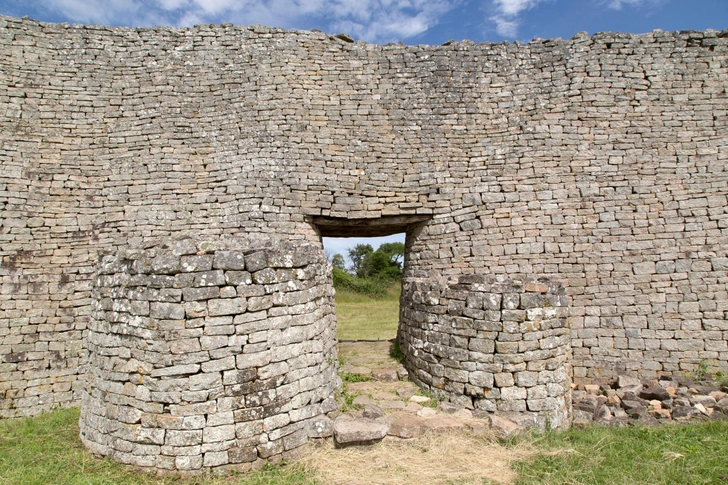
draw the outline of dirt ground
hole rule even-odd
[[[389,426],[388,435],[380,442],[372,445],[337,448],[332,439],[320,444],[304,460],[304,464],[318,474],[327,483],[339,485],[454,484],[510,483],[516,477],[510,465],[516,460],[526,459],[532,452],[526,444],[515,447],[502,445],[491,432],[487,416],[475,414],[471,410],[459,409],[447,403],[439,403],[425,394],[413,383],[406,380],[406,372],[399,362],[389,356],[390,341],[366,342],[360,341],[339,343],[339,354],[342,364],[340,372],[345,382],[345,392],[340,401],[341,413],[360,417],[367,411],[382,412]],[[357,382],[363,375],[370,379]]]

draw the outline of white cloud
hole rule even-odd
[[[492,0],[492,7],[496,13],[489,18],[495,24],[496,32],[503,37],[512,38],[516,37],[520,23],[519,15],[524,11],[534,7],[542,0]]]
[[[276,27],[309,29],[314,26],[331,33],[346,32],[355,38],[372,42],[387,42],[409,38],[425,31],[437,23],[442,15],[464,0],[25,0],[35,5],[38,10],[51,10],[61,15],[70,22],[141,26],[156,25],[189,26],[201,23],[215,23],[232,22],[239,25],[262,24]]]
[[[157,0],[157,3],[165,10],[169,11],[178,9],[189,5],[189,0]]]
[[[664,2],[667,0],[602,0],[601,3],[605,3],[608,7],[617,10],[621,10],[623,6],[639,7],[643,6],[652,5],[656,5]]]
[[[506,18],[499,16],[494,16],[489,19],[496,24],[496,32],[500,35],[507,38],[512,38],[516,37],[518,30],[519,22],[516,20],[506,20]]]
[[[140,26],[159,25],[186,26],[202,23],[215,23],[232,22],[239,25],[262,24],[276,27],[309,29],[314,26],[331,33],[345,32],[357,39],[373,42],[386,42],[406,39],[424,32],[439,22],[441,16],[465,0],[25,0],[39,10],[50,10],[59,14],[69,22]],[[529,3],[539,0],[497,0],[508,10],[513,10],[511,3]]]
[[[439,17],[454,6],[452,2],[442,1],[427,1],[417,0],[411,1],[399,0],[338,0],[338,4],[331,19],[330,25],[336,30],[346,32],[357,38],[369,41],[384,42],[412,37],[424,32],[438,22]]]
[[[522,11],[531,8],[540,2],[540,0],[494,0],[494,4],[501,14],[505,16],[516,16]]]

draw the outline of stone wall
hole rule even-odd
[[[319,246],[309,244],[289,245],[257,242],[184,239],[145,250],[123,250],[101,259],[94,289],[93,316],[88,334],[89,362],[81,414],[81,439],[90,451],[133,465],[165,470],[248,469],[264,460],[273,461],[292,457],[309,438],[330,435],[332,423],[325,413],[335,410],[334,392],[338,383],[334,307],[329,264]]]
[[[458,278],[458,282],[407,281],[403,284],[401,330],[398,338],[412,380],[435,395],[464,406],[493,412],[530,414],[535,425],[541,429],[569,426],[571,410],[571,373],[569,368],[571,348],[568,321],[568,303],[563,287],[544,278],[525,278],[520,281],[505,277],[471,275]]]
[[[16,416],[79,402],[86,359],[85,336],[91,310],[91,277],[98,254],[173,236],[266,233],[282,239],[315,242],[339,224],[351,235],[407,230],[406,278],[432,280],[469,275],[544,275],[564,284],[572,303],[573,376],[579,382],[625,373],[646,376],[687,372],[703,361],[712,369],[728,370],[728,258],[728,174],[725,167],[728,149],[728,40],[726,32],[653,32],[645,34],[578,34],[570,40],[535,40],[528,44],[454,42],[446,46],[375,45],[345,42],[326,33],[228,25],[141,29],[62,25],[0,16],[0,416]]]

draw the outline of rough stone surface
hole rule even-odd
[[[447,399],[452,403],[442,405],[445,412],[454,412],[460,407],[503,412],[522,412],[539,414],[554,428],[569,427],[571,379],[568,358],[571,347],[568,322],[569,310],[563,287],[546,278],[517,279],[498,276],[462,276],[455,282],[442,284],[434,281],[406,280],[403,285],[402,323],[398,338],[412,380],[435,395]]]
[[[504,439],[523,432],[526,429],[505,418],[494,415],[490,417],[490,423],[492,432],[499,438]]]
[[[381,418],[376,419],[358,418],[346,415],[337,418],[334,422],[334,438],[337,445],[342,446],[369,444],[382,440],[386,436],[389,427],[385,419]]]
[[[88,334],[89,366],[83,395],[80,424],[82,440],[89,450],[138,466],[186,471],[243,465],[260,459],[273,460],[288,456],[310,439],[331,436],[331,421],[325,414],[335,409],[336,369],[335,323],[329,264],[318,244],[283,244],[264,240],[210,239],[172,241],[146,249],[125,249],[101,259],[95,279],[91,317]],[[274,281],[228,288],[226,271],[240,271],[244,257],[252,251],[266,251]],[[246,302],[254,299],[240,294],[269,296],[277,303],[267,309],[251,311]],[[218,289],[219,298],[204,300],[187,290],[196,289],[203,279],[205,287]],[[165,297],[148,284],[152,278],[170,283]],[[213,265],[220,268],[221,278],[203,278]],[[286,258],[299,261],[292,272],[284,272]],[[179,460],[179,456],[200,456],[194,460]],[[185,272],[190,278],[176,278]]]
[[[702,370],[728,370],[727,278],[728,210],[726,59],[728,39],[714,31],[653,32],[639,35],[605,33],[521,44],[453,43],[446,46],[373,45],[347,42],[320,32],[287,31],[259,26],[203,25],[189,29],[140,29],[62,25],[0,17],[0,330],[0,416],[13,417],[80,403],[89,362],[93,275],[100,255],[184,235],[218,236],[259,233],[320,245],[321,235],[375,235],[407,231],[404,298],[410,313],[402,330],[411,350],[427,352],[427,366],[409,356],[409,373],[461,405],[501,406],[511,411],[562,408],[560,382],[540,384],[540,355],[571,351],[567,369],[577,383],[624,374],[649,378]],[[232,260],[211,243],[202,249],[189,244],[134,267],[134,285],[147,288],[149,300],[131,299],[122,312],[140,324],[134,332],[166,332],[179,321],[201,320],[168,349],[184,367],[171,368],[166,350],[158,350],[157,368],[180,373],[149,378],[182,379],[201,373],[210,381],[232,379],[225,347],[203,348],[200,328],[210,337],[233,337],[239,324],[265,333],[277,328],[282,307],[307,314],[307,289],[295,289],[298,270],[310,263],[306,254],[278,255],[262,249]],[[570,325],[548,331],[565,333],[537,339],[543,293],[537,280],[516,295],[481,292],[473,281],[461,300],[460,278],[486,275],[546,275],[565,288],[571,301]],[[204,408],[210,389],[155,389],[161,395],[185,392],[185,401]],[[237,371],[266,366],[264,352],[251,352],[234,363]],[[292,427],[289,441],[274,440],[257,451],[274,454],[298,437]],[[286,373],[281,364],[264,370],[270,380]],[[209,451],[208,466],[225,459],[223,451]],[[178,459],[180,467],[202,467],[199,460]],[[438,284],[435,292],[417,290],[421,282]],[[180,418],[192,410],[171,403]],[[195,362],[198,351],[212,361]],[[142,327],[154,318],[161,328]],[[242,311],[247,321],[229,321]],[[136,420],[121,410],[118,419]]]
[[[728,416],[728,401],[718,389],[719,383],[712,381],[695,382],[691,379],[684,378],[676,379],[671,376],[660,376],[659,380],[649,381],[646,386],[631,379],[619,378],[610,383],[600,384],[598,395],[591,394],[588,389],[573,391],[573,424],[579,426],[594,423],[602,425],[625,425],[628,417],[633,424],[654,425],[661,422],[682,421],[704,417],[722,418]],[[625,391],[625,389],[635,389],[635,391]],[[722,401],[714,399],[721,396]]]

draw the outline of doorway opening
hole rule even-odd
[[[409,215],[405,216],[388,216],[375,219],[354,219],[323,217],[315,217],[313,221],[321,236],[325,251],[334,266],[334,285],[336,290],[337,338],[341,341],[384,341],[396,339],[399,322],[401,283],[402,275],[407,271],[407,235],[430,219],[430,216]]]
[[[336,291],[335,304],[339,365],[339,375],[344,383],[339,407],[342,412],[375,403],[386,412],[391,409],[404,409],[408,399],[418,391],[414,382],[407,382],[408,375],[397,341],[400,319],[400,306],[403,277],[411,265],[409,254],[413,254],[411,243],[415,242],[420,228],[429,220],[430,216],[391,216],[377,219],[351,219],[318,217],[313,220],[321,236],[325,251],[333,266],[333,278]]]
[[[401,279],[404,266],[404,253],[405,233],[399,233],[388,236],[372,237],[323,238],[324,249],[333,266],[333,279],[336,292],[335,301],[337,320],[337,340],[342,341],[388,341],[396,338],[399,321],[399,309],[401,290]]]

